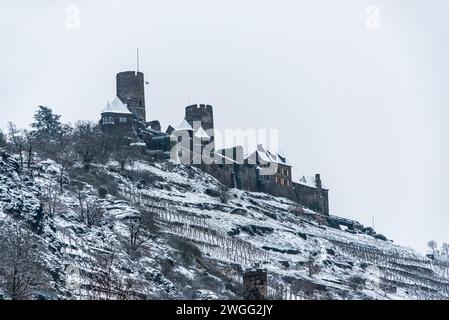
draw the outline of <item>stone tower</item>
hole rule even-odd
[[[197,104],[186,107],[186,116],[185,118],[190,125],[195,130],[199,129],[194,127],[194,122],[201,122],[201,125],[204,130],[209,130],[214,129],[213,111],[213,106],[209,105],[202,104],[196,105]],[[213,141],[213,134],[211,134],[211,141]]]
[[[142,72],[126,71],[117,74],[117,95],[123,103],[127,104],[130,111],[138,118],[145,123],[146,121],[145,97],[145,93],[144,86],[145,86],[144,75]]]
[[[268,277],[267,270],[258,268],[256,269],[249,269],[245,270],[243,277],[243,300],[266,300],[268,293]]]

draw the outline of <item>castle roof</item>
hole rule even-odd
[[[102,113],[107,113],[126,114],[132,114],[132,112],[128,109],[126,104],[125,104],[117,97],[115,97],[113,101],[111,103],[108,101]]]
[[[181,123],[176,129],[175,131],[193,131],[193,130],[189,123],[188,123],[186,119],[184,119]]]
[[[315,176],[303,175],[300,179],[298,183],[309,187],[316,188],[317,188],[316,179],[316,177]],[[322,182],[322,189],[327,189],[327,188]]]
[[[258,145],[257,150],[252,153],[248,158],[250,159],[254,159],[257,155],[260,160],[264,163],[276,163],[281,164],[287,166],[291,166],[290,162],[287,159],[284,153],[280,151],[275,151],[271,150],[267,147],[262,145]]]
[[[205,131],[202,127],[201,125],[198,130],[195,132],[194,136],[200,139],[210,139],[210,137]]]

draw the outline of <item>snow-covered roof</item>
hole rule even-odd
[[[188,120],[184,119],[183,120],[179,126],[177,127],[176,127],[175,131],[193,131],[192,127],[190,125],[187,121]]]
[[[210,139],[210,137],[205,131],[202,127],[201,125],[198,130],[194,133],[194,136],[200,139]]]
[[[237,163],[234,159],[227,157],[219,152],[215,152],[215,156],[221,158],[224,162],[226,164],[230,164]]]
[[[136,143],[131,143],[130,146],[133,146],[144,147],[147,145],[143,142],[134,142]]]
[[[316,177],[314,176],[307,175],[303,175],[300,179],[298,183],[309,187],[316,188],[317,188],[316,179]],[[321,184],[322,189],[327,189],[323,182]]]
[[[128,109],[126,104],[125,104],[117,97],[115,97],[113,101],[111,103],[108,101],[102,113],[108,113],[127,114],[132,114],[132,112]]]
[[[272,162],[288,166],[292,166],[288,160],[283,152],[279,151],[274,151],[262,145],[258,145],[257,150],[252,153],[248,158],[253,158],[257,154],[259,158],[262,162],[268,163],[272,163]]]

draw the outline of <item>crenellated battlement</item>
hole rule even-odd
[[[213,107],[211,105],[203,104],[194,104],[186,107],[186,115],[185,117],[188,123],[193,127],[194,122],[200,122],[204,130],[214,129],[213,111]]]
[[[213,112],[213,107],[211,105],[201,104],[193,104],[195,105],[191,105],[187,107],[186,106],[186,111],[203,110],[209,112]]]

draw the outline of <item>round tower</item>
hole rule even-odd
[[[145,96],[144,85],[145,87],[144,75],[142,72],[126,71],[117,74],[117,95],[123,103],[127,104],[128,107],[131,112],[142,121],[145,123],[146,121]]]

